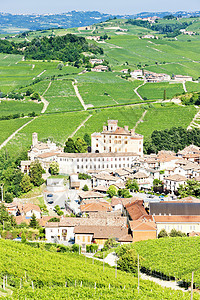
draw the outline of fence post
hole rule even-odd
[[[139,293],[140,280],[140,276],[139,278],[140,275],[140,271],[139,260],[139,253],[138,255],[138,295]]]
[[[34,285],[32,280],[31,284],[32,282],[32,290],[34,290]]]
[[[81,288],[82,286],[82,280],[80,286]]]
[[[191,300],[193,300],[193,284],[194,274],[194,270],[192,273],[191,286]]]
[[[96,289],[96,281],[95,284],[94,289]]]

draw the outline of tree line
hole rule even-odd
[[[79,60],[84,58],[83,52],[90,52],[94,54],[103,54],[103,49],[91,43],[91,44],[83,37],[79,37],[72,34],[68,34],[63,36],[51,37],[34,38],[30,43],[26,41],[18,43],[12,42],[5,40],[0,40],[0,52],[11,54],[20,54],[25,56],[25,58],[39,60],[58,60],[66,62],[78,62]]]
[[[181,127],[173,127],[170,129],[160,130],[154,130],[150,138],[145,141],[144,142],[144,153],[146,154],[157,153],[162,150],[167,150],[177,152],[183,149],[191,144],[195,144],[195,145],[200,147],[200,130],[197,128],[193,128],[192,130],[188,130]]]

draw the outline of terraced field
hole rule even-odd
[[[186,87],[188,92],[200,92],[200,83],[188,82],[186,82]]]
[[[156,100],[160,99],[163,100],[164,98],[164,92],[166,89],[166,99],[171,99],[177,94],[181,94],[184,92],[183,87],[184,86],[180,83],[177,84],[173,83],[174,84],[166,83],[146,83],[146,84],[142,86],[138,89],[138,93],[142,96],[143,99],[150,100]]]
[[[43,107],[43,105],[42,103],[38,104],[33,102],[34,101],[26,101],[12,100],[14,101],[6,100],[1,100],[0,105],[0,117],[2,116],[6,116],[16,114],[20,114],[21,116],[22,112],[25,116],[29,114],[30,113],[34,112],[39,115]]]
[[[164,107],[158,104],[152,104],[153,108],[149,109],[146,114],[142,123],[139,124],[137,128],[137,132],[144,135],[145,137],[149,137],[155,129],[156,130],[163,130],[169,128],[176,127],[180,126],[184,128],[187,128],[197,111],[197,109],[193,106],[186,107],[182,107],[177,105],[169,104]]]

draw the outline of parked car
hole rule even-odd
[[[53,194],[47,194],[47,197],[53,197]]]
[[[54,201],[50,199],[51,200],[47,200],[48,205],[49,204],[53,204]]]

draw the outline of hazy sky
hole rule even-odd
[[[133,14],[138,12],[147,11],[175,11],[182,10],[193,11],[200,10],[200,0],[188,0],[190,1],[182,0],[138,0],[103,0],[99,1],[91,0],[50,0],[1,0],[0,10],[1,12],[20,13],[54,13],[67,12],[73,10],[84,10],[88,11],[97,10],[101,12],[116,14]]]

